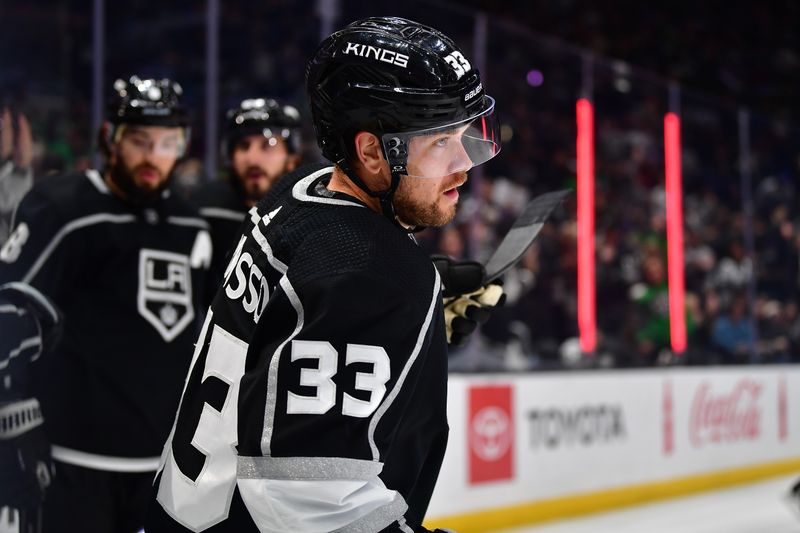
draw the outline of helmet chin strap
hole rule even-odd
[[[401,178],[401,174],[397,172],[391,172],[392,179],[389,188],[381,191],[372,191],[366,184],[349,165],[344,159],[336,163],[341,170],[345,173],[352,182],[368,195],[379,200],[381,208],[381,213],[395,225],[405,232],[411,234],[424,230],[426,226],[408,226],[401,222],[396,212],[394,205],[394,195],[399,186]]]

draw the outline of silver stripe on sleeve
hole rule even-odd
[[[273,355],[269,367],[267,381],[267,389],[265,411],[261,444],[261,449],[264,456],[271,456],[271,443],[276,406],[277,396],[277,378],[280,355],[286,344],[299,334],[303,327],[304,323],[304,309],[298,297],[287,276],[285,275],[278,281],[280,285],[289,299],[297,314],[297,321],[296,326],[292,334],[288,337],[278,346]]]
[[[200,214],[205,217],[229,220],[239,222],[243,222],[246,217],[246,213],[230,209],[214,207],[206,207],[199,210]]]
[[[367,481],[372,480],[379,475],[384,465],[378,462],[348,458],[326,457],[248,457],[238,456],[237,478],[250,479],[295,480],[350,480]]]
[[[252,221],[254,225],[251,231],[252,237],[257,241],[271,266],[283,275],[279,282],[297,315],[297,322],[294,330],[277,348],[272,356],[267,374],[266,398],[261,445],[262,454],[268,458],[271,454],[271,444],[277,397],[277,377],[280,355],[285,346],[300,332],[304,324],[304,309],[286,274],[288,268],[283,262],[276,258],[266,238],[258,227],[259,221],[264,220],[254,206],[249,212]],[[273,215],[278,211],[272,211]]]
[[[331,533],[372,533],[380,531],[402,518],[405,513],[408,509],[408,506],[400,494],[396,493],[395,499],[391,502],[374,510],[342,528],[336,530]]]
[[[250,233],[260,246],[262,250],[265,254],[270,264],[282,274],[285,274],[288,268],[283,262],[276,258],[266,238],[258,227],[257,221]]]
[[[51,240],[23,278],[21,282],[30,283],[64,237],[75,230],[104,222],[121,224],[135,222],[136,216],[129,214],[122,214],[118,215],[106,213],[102,213],[76,219],[64,226]]]
[[[421,350],[433,317],[433,313],[440,295],[441,280],[438,271],[434,267],[435,279],[432,297],[424,322],[419,332],[416,343],[412,352],[393,388],[384,401],[378,408],[370,421],[368,432],[368,440],[373,454],[373,458],[376,462],[380,460],[380,454],[374,440],[374,435],[376,428],[382,417],[386,412],[399,394],[405,380],[409,373]]]

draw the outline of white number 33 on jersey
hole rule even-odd
[[[450,54],[444,57],[445,61],[453,68],[456,74],[459,80],[463,75],[471,70],[471,65],[467,59],[458,51],[455,51]]]
[[[302,368],[300,376],[300,385],[315,388],[314,396],[305,396],[288,391],[287,414],[324,414],[334,406],[336,401],[336,386],[332,378],[337,373],[338,354],[330,343],[318,341],[304,341],[292,340],[291,358],[292,362],[302,359],[318,359],[317,368]],[[356,372],[355,389],[369,393],[369,400],[361,400],[346,393],[343,394],[342,415],[362,418],[370,416],[375,410],[386,393],[385,385],[390,377],[390,360],[385,350],[378,346],[348,344],[346,352],[346,365],[357,363],[370,363],[372,370],[368,372]]]

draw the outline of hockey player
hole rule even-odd
[[[248,210],[261,200],[275,181],[298,166],[300,160],[301,142],[299,112],[293,106],[280,104],[273,99],[256,98],[244,100],[236,107],[227,112],[222,148],[228,179],[208,182],[192,194],[192,198],[210,227],[214,251],[210,279],[212,286],[209,295],[211,299],[221,283],[226,261],[235,244]]]
[[[144,509],[161,448],[167,436],[197,334],[195,305],[212,256],[206,224],[192,206],[169,191],[172,169],[187,147],[189,127],[179,85],[170,81],[133,78],[116,81],[115,94],[100,135],[100,147],[107,160],[103,170],[43,179],[24,197],[17,211],[12,236],[0,251],[0,284],[13,281],[29,284],[56,304],[64,316],[63,336],[53,351],[35,364],[34,389],[42,408],[46,435],[51,441],[56,473],[44,500],[44,531],[86,532],[137,531],[142,527]]]
[[[499,149],[493,99],[485,94],[479,76],[451,39],[436,30],[408,20],[382,17],[359,20],[324,40],[307,66],[307,88],[319,146],[333,164],[304,166],[285,178],[294,184],[282,193],[272,191],[250,213],[199,338],[174,428],[164,450],[146,530],[150,533],[181,531],[294,532],[365,531],[420,532],[445,451],[448,429],[446,417],[447,353],[441,277],[429,258],[418,248],[410,232],[420,227],[444,225],[454,217],[459,194],[469,169],[495,156]]]

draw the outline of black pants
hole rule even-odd
[[[141,473],[123,473],[95,470],[67,464],[56,461],[56,474],[51,485],[46,494],[44,508],[43,533],[136,533],[143,528],[148,498],[151,491],[155,472]]]

